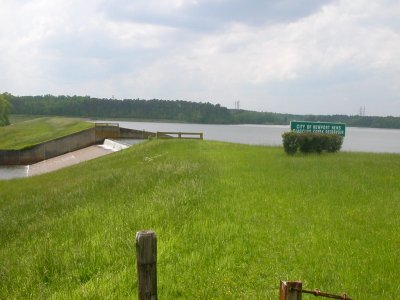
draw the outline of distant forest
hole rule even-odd
[[[73,116],[96,118],[121,118],[145,120],[160,120],[182,122],[212,124],[264,124],[287,125],[291,120],[304,121],[341,122],[353,127],[400,128],[400,117],[393,117],[333,115],[299,115],[265,112],[260,112],[244,110],[229,109],[218,104],[192,102],[179,100],[174,101],[153,99],[154,100],[126,99],[122,100],[93,98],[88,96],[55,96],[51,95],[37,96],[16,96],[6,93],[2,95],[12,104],[11,113],[18,114]]]

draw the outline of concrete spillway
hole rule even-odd
[[[73,165],[118,151],[128,148],[129,145],[114,140],[106,139],[102,145],[95,145],[74,151],[55,157],[33,164],[24,166],[0,166],[0,180],[33,176],[54,171],[66,167]]]
[[[109,139],[105,139],[104,143],[101,145],[99,146],[107,150],[115,151],[119,151],[125,149],[129,147],[130,146],[122,142]]]
[[[120,128],[118,124],[100,123],[96,123],[95,127],[65,136],[48,141],[43,142],[32,146],[21,149],[0,149],[0,165],[30,165],[39,162],[94,145],[98,145],[99,143],[103,143],[105,139],[127,139],[144,140],[156,135],[155,133],[124,128]],[[116,146],[111,144],[110,147],[114,147]]]

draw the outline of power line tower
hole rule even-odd
[[[235,110],[239,110],[240,108],[240,101],[236,101],[234,102],[235,104]]]
[[[366,114],[366,109],[365,105],[363,106],[361,106],[359,111],[359,115],[361,116],[365,116]]]

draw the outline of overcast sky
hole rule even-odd
[[[0,92],[9,92],[16,95],[86,95],[103,98],[177,99],[200,102],[209,102],[233,108],[235,101],[240,101],[240,108],[253,110],[305,114],[358,114],[363,105],[367,115],[400,116],[400,0],[347,0],[343,1],[285,0],[278,1],[260,0],[33,0],[0,0]]]

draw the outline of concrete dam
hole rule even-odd
[[[9,166],[21,165],[21,166],[34,164],[46,160],[95,145],[99,145],[104,144],[104,148],[111,147],[117,147],[120,151],[123,147],[123,143],[108,142],[104,143],[106,139],[111,139],[115,140],[124,139],[142,140],[157,136],[152,132],[123,128],[119,127],[118,123],[96,123],[94,127],[86,130],[45,142],[27,148],[16,150],[0,150],[0,165]]]

